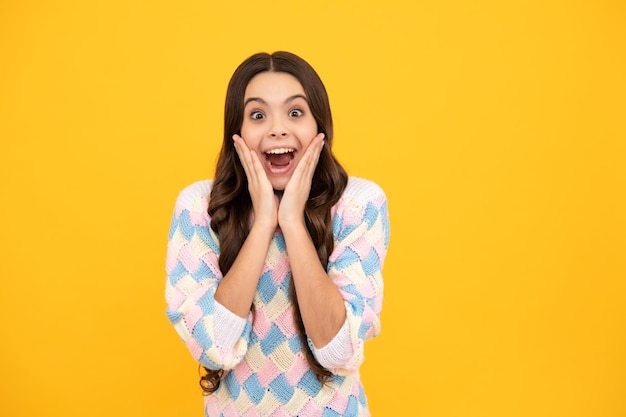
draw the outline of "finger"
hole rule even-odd
[[[255,177],[256,178],[260,180],[263,179],[267,179],[267,175],[266,174],[262,163],[256,151],[250,151],[250,157],[251,167],[254,171]]]
[[[312,170],[313,168],[313,172],[317,166],[320,157],[322,152],[325,145],[325,136],[322,132],[318,136],[318,143],[316,143],[313,153]]]
[[[319,160],[320,155],[324,145],[324,134],[320,133],[315,137],[309,145],[301,161],[302,169],[301,174],[303,180],[310,184]]]
[[[317,161],[322,150],[324,145],[324,140],[325,136],[323,133],[319,133],[321,134],[316,135],[309,145],[307,149],[307,152],[311,152],[312,155],[313,153],[314,162],[318,162]]]
[[[256,151],[249,149],[244,139],[237,135],[233,135],[236,136],[236,141],[239,145],[244,151],[245,157],[244,155],[245,161],[250,174],[256,174],[255,177],[258,178],[264,178],[265,172],[261,160]]]
[[[247,146],[244,140],[240,136],[235,134],[233,137],[235,148],[245,172],[248,179],[248,181],[254,180],[254,170],[252,167],[253,165],[250,154],[251,152]]]
[[[324,143],[325,135],[324,133],[319,133],[312,139],[308,147],[307,146],[307,150],[311,149],[315,149],[316,147],[320,147]]]
[[[272,191],[272,187],[266,174],[261,160],[256,151],[248,149],[245,139],[237,135],[233,135],[233,138],[245,171],[249,186],[251,189],[258,190],[263,192]]]

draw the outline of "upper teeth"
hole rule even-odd
[[[294,149],[290,148],[276,148],[278,149],[273,149],[268,151],[267,154],[282,154],[287,153],[294,152]]]

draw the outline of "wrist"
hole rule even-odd
[[[255,220],[250,230],[250,234],[256,234],[265,235],[271,237],[274,233],[276,229],[277,225],[275,222],[268,221],[264,221],[260,219],[255,219]]]
[[[279,225],[283,234],[287,235],[290,234],[300,234],[304,233],[308,235],[308,230],[303,216],[303,218],[286,220],[281,222],[279,220]]]

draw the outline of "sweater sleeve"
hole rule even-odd
[[[166,288],[167,316],[195,359],[210,369],[232,369],[242,360],[248,348],[251,326],[251,317],[244,319],[233,314],[214,300],[214,295],[222,275],[218,264],[219,250],[219,240],[210,227],[210,220],[207,213],[208,202],[207,197],[210,191],[210,182],[204,181],[193,184],[182,191],[177,200],[170,229],[166,262]]]
[[[328,274],[340,291],[345,303],[347,330],[343,328],[337,336],[344,340],[349,340],[350,348],[342,350],[343,363],[332,371],[339,374],[357,370],[364,360],[364,342],[380,334],[380,313],[382,308],[383,288],[382,270],[389,243],[389,222],[387,202],[384,192],[373,182],[352,178],[333,217],[333,231],[335,238],[335,247],[329,258]],[[341,332],[345,332],[348,336],[341,336]]]

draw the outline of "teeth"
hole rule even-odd
[[[273,149],[265,153],[270,154],[281,154],[294,152],[294,149],[290,148],[276,148],[278,149]]]

